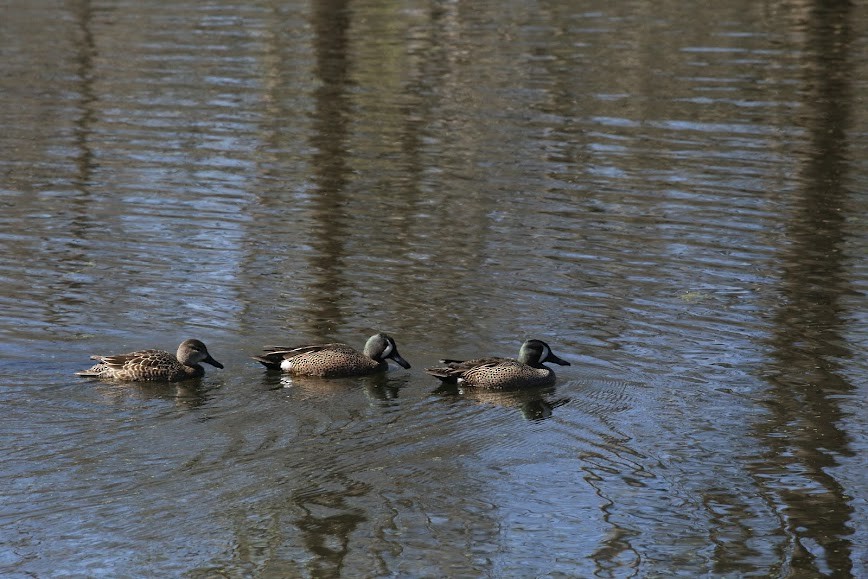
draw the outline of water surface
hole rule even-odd
[[[0,246],[0,445],[0,573],[6,576],[454,577],[567,576],[864,576],[868,571],[866,394],[868,183],[868,12],[859,4],[717,2],[710,6],[585,2],[329,2],[306,3],[10,2],[0,18]],[[265,372],[248,357],[266,345],[341,340],[357,346],[381,329],[390,333],[413,368],[361,379],[292,380]],[[444,356],[513,355],[528,336],[544,339],[573,366],[560,368],[556,387],[522,394],[444,389],[423,370]],[[183,385],[92,383],[74,377],[91,355],[176,345],[188,336],[201,338],[225,368]]]

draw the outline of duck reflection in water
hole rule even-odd
[[[555,408],[562,406],[570,402],[570,398],[550,398],[557,388],[553,386],[507,391],[488,390],[476,388],[463,388],[456,384],[442,384],[432,392],[443,397],[459,398],[469,400],[486,405],[494,405],[509,408],[518,408],[525,419],[534,421],[547,419],[551,417]]]
[[[214,388],[205,385],[199,380],[176,383],[154,382],[127,382],[124,388],[119,388],[115,385],[107,383],[100,384],[96,389],[100,396],[110,403],[122,405],[128,405],[132,401],[144,401],[159,400],[171,402],[179,409],[190,410],[203,406],[213,395]]]
[[[350,392],[358,391],[361,387],[369,399],[379,401],[386,401],[397,399],[401,388],[406,385],[406,378],[393,378],[384,373],[377,373],[368,376],[345,378],[325,378],[314,376],[301,376],[282,374],[277,376],[271,375],[264,376],[269,390],[293,389],[305,398],[326,398],[334,396],[343,396]]]

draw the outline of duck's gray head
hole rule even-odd
[[[524,342],[521,347],[518,360],[523,363],[534,366],[539,366],[546,362],[554,363],[563,366],[569,366],[570,363],[553,354],[548,344],[540,340],[531,339]]]
[[[188,339],[181,343],[176,354],[178,361],[187,366],[193,366],[203,362],[223,370],[224,366],[213,358],[209,353],[204,343],[196,339]]]
[[[400,355],[394,340],[386,334],[382,333],[378,333],[368,339],[364,349],[364,354],[373,359],[379,361],[384,361],[389,358],[404,368],[407,369],[411,368],[410,364],[404,359]]]

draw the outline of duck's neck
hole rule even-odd
[[[204,369],[201,365],[197,364],[181,364],[186,374],[192,377],[200,377],[204,375]]]

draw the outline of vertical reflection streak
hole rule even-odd
[[[805,77],[804,107],[810,114],[804,121],[811,138],[802,180],[804,187],[787,230],[789,246],[781,255],[784,266],[780,287],[784,302],[773,318],[772,352],[766,373],[770,386],[769,419],[756,428],[756,434],[768,451],[750,467],[763,492],[774,501],[789,539],[782,555],[781,568],[790,572],[839,573],[849,577],[852,570],[852,546],[847,538],[852,532],[849,523],[853,511],[843,487],[829,470],[837,464],[836,457],[852,455],[847,434],[839,426],[843,417],[837,396],[853,390],[836,360],[853,357],[840,335],[845,319],[840,302],[849,287],[842,249],[846,235],[843,210],[848,193],[843,184],[847,167],[847,137],[852,99],[849,53],[852,36],[849,23],[851,4],[847,2],[817,2],[807,19]]]
[[[89,144],[92,128],[95,118],[95,104],[97,100],[94,90],[93,61],[96,51],[95,42],[92,30],[93,10],[89,0],[81,0],[75,3],[73,9],[81,37],[77,43],[78,52],[77,56],[78,76],[80,83],[80,98],[81,114],[75,124],[74,135],[79,154],[76,160],[78,172],[77,179],[79,188],[84,189],[90,184],[93,171],[93,152]]]
[[[315,255],[312,259],[312,272],[316,279],[310,293],[313,331],[322,337],[327,336],[331,329],[342,326],[342,317],[340,297],[346,283],[341,272],[346,256],[345,237],[348,233],[341,214],[347,203],[346,190],[350,169],[347,164],[347,145],[350,114],[347,93],[350,82],[350,59],[348,54],[350,15],[347,0],[323,0],[315,3],[312,15],[315,43],[315,71],[321,83],[315,94],[311,144],[315,151],[312,159],[315,186],[312,216],[316,224],[313,228]]]

